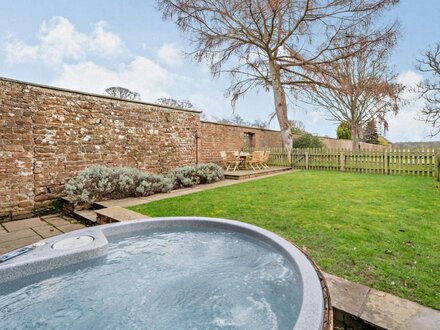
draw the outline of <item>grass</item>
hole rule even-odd
[[[235,219],[266,228],[292,241],[306,251],[324,271],[361,283],[440,310],[440,195],[434,187],[433,178],[410,176],[390,176],[370,174],[357,174],[317,171],[301,171],[272,177],[231,186],[218,188],[132,207],[132,210],[151,216],[202,216]]]

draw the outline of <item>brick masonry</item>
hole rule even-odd
[[[219,163],[221,162],[220,151],[230,151],[241,150],[245,145],[244,137],[247,132],[253,135],[253,147],[282,147],[282,142],[280,132],[278,131],[266,129],[258,129],[249,127],[237,126],[225,124],[214,123],[202,121],[201,124],[199,144],[200,155],[199,160],[201,162],[214,162]]]
[[[167,107],[135,101],[122,100],[101,95],[97,95],[0,78],[0,222],[14,219],[18,219],[49,212],[57,208],[56,202],[63,192],[65,182],[79,171],[93,164],[101,164],[111,166],[130,166],[153,172],[166,172],[175,167],[179,166],[210,162],[221,163],[220,150],[241,150],[245,145],[245,134],[252,134],[252,147],[282,147],[280,131],[206,122],[200,120],[200,112]],[[325,143],[332,148],[335,142],[349,142],[323,138]]]
[[[0,220],[7,220],[21,218],[48,210],[56,199],[62,194],[64,182],[78,171],[92,164],[103,164],[111,166],[123,165],[136,167],[153,172],[165,172],[177,166],[196,163],[197,132],[200,127],[199,112],[174,109],[138,102],[124,101],[112,98],[62,90],[4,79],[0,79]]]

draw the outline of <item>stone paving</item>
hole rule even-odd
[[[28,219],[2,223],[0,225],[0,254],[2,254],[27,245],[32,244],[40,240],[64,233],[79,229],[84,228],[84,225],[71,218],[57,214],[31,218]]]
[[[429,308],[416,303],[366,286],[343,279],[333,275],[324,273],[329,289],[333,307],[367,322],[381,328],[388,329],[405,329],[410,330],[415,329],[432,330],[436,330],[440,329],[440,311]],[[335,320],[336,325],[339,321]]]

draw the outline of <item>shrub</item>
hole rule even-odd
[[[210,163],[206,163],[208,164],[200,164],[196,166],[196,169],[197,175],[201,184],[205,184],[219,181],[224,179],[224,172],[222,168],[216,164]]]
[[[190,166],[178,167],[171,171],[168,175],[173,183],[173,186],[176,190],[177,188],[190,187],[199,184],[203,184],[215,182],[224,179],[224,173],[222,168],[215,164],[209,163],[207,164],[201,164],[194,166]]]
[[[73,178],[66,183],[65,188],[66,192],[73,201],[90,203],[99,200],[146,196],[156,193],[163,192],[169,192],[172,187],[172,183],[170,179],[161,175],[144,172],[134,168],[126,167],[116,167],[112,168],[99,165],[92,165],[79,173]]]
[[[316,136],[311,135],[313,134],[307,133],[303,133],[298,137],[294,138],[292,145],[293,148],[322,148],[325,146],[324,145],[321,140]]]
[[[200,183],[198,176],[197,176],[195,167],[191,166],[185,166],[181,167],[178,167],[169,172],[168,176],[173,184],[174,189],[186,187],[190,187],[196,185]]]
[[[337,128],[337,139],[342,139],[351,140],[351,132],[350,125],[348,122],[344,121],[339,124]]]

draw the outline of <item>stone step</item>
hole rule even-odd
[[[97,223],[99,224],[128,221],[141,219],[150,218],[149,217],[133,211],[124,208],[119,206],[115,206],[111,207],[98,210],[94,210],[97,216]]]
[[[78,220],[87,225],[96,225],[97,223],[97,215],[95,211],[93,210],[81,210],[79,211],[74,211],[73,214],[74,218]]]
[[[293,170],[289,167],[268,167],[270,168],[259,170],[245,170],[229,171],[225,172],[225,179],[236,180],[241,180],[264,176]]]
[[[324,273],[329,289],[334,311],[334,318],[335,328],[341,328],[337,325],[342,322],[341,315],[338,311],[349,315],[380,328],[394,330],[410,330],[414,329],[435,330],[439,329],[440,319],[440,311],[438,311],[411,301],[356,283],[346,280],[330,274]],[[352,328],[357,329],[364,327],[352,325]],[[354,322],[352,318],[350,322]]]

